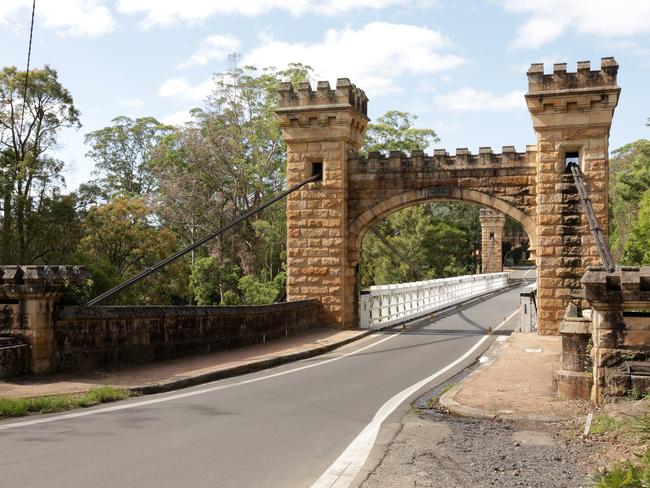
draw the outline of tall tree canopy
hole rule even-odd
[[[86,155],[95,161],[95,169],[93,174],[99,177],[95,183],[103,199],[109,199],[114,196],[133,196],[151,193],[156,187],[156,181],[151,169],[151,158],[153,149],[161,142],[163,138],[173,132],[173,127],[162,124],[152,117],[138,118],[134,120],[125,116],[118,116],[112,120],[112,125],[92,132],[85,136],[85,143],[91,148]]]
[[[643,220],[640,210],[644,195],[650,190],[650,139],[640,139],[615,150],[610,161],[610,208],[609,239],[615,259],[623,259],[623,264],[643,264],[639,262],[635,262],[633,257],[640,254],[627,252],[626,248],[633,228],[640,229],[637,223]],[[650,126],[650,119],[646,125]],[[650,247],[649,241],[646,247]]]
[[[250,66],[215,75],[214,88],[204,107],[193,111],[193,121],[165,138],[154,153],[153,170],[159,185],[156,211],[162,224],[171,229],[186,243],[191,243],[211,231],[224,225],[237,215],[258,205],[278,192],[284,185],[286,150],[274,112],[278,84],[285,79],[307,80],[312,69],[301,65],[293,65],[286,71],[267,69],[259,71]],[[206,254],[214,258],[217,268],[212,275],[219,278],[231,275],[225,267],[236,265],[243,275],[255,276],[245,280],[244,287],[238,285],[233,291],[231,282],[218,284],[219,293],[201,292],[202,301],[208,296],[218,296],[223,303],[226,291],[237,294],[240,298],[256,289],[249,281],[253,278],[261,283],[283,283],[284,256],[286,241],[284,207],[277,205],[250,219],[198,252],[200,257]],[[265,297],[284,295],[264,292]],[[202,262],[202,269],[212,269]],[[195,279],[194,290],[200,289]]]
[[[424,128],[418,128],[414,126],[417,116],[403,111],[389,111],[378,118],[376,122],[369,124],[365,136],[363,147],[364,152],[378,151],[382,152],[397,151],[410,151],[414,149],[425,149],[431,144],[440,141],[434,129]]]
[[[33,222],[41,215],[46,198],[49,206],[59,198],[55,191],[63,184],[63,163],[54,159],[49,153],[56,145],[58,135],[63,128],[80,127],[79,113],[68,90],[59,82],[57,72],[48,66],[43,68],[30,71],[29,76],[13,67],[4,67],[0,73],[0,188],[2,192],[2,263],[33,262],[43,257],[43,247],[33,247],[40,227]]]

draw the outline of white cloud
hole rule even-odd
[[[201,83],[194,85],[190,84],[186,78],[172,78],[163,82],[158,91],[158,95],[164,97],[174,97],[191,101],[199,101],[204,99],[211,92],[213,85],[212,79],[209,79]]]
[[[230,54],[239,50],[241,46],[240,40],[229,34],[223,35],[213,35],[204,39],[195,53],[185,62],[179,64],[178,68],[183,68],[194,65],[205,65],[212,60],[224,60]]]
[[[560,37],[563,33],[574,32],[610,38],[633,36],[650,33],[650,2],[646,0],[631,0],[616,2],[609,0],[499,0],[500,4],[509,12],[527,15],[528,19],[518,27],[518,34],[512,45],[521,48],[536,48]]]
[[[236,15],[255,16],[274,10],[284,10],[295,16],[311,13],[322,15],[339,15],[356,9],[372,9],[377,10],[396,5],[407,5],[410,0],[119,0],[117,6],[118,10],[123,13],[144,15],[142,25],[146,28],[158,25],[166,26],[178,22],[199,22],[211,16],[218,15]],[[438,0],[420,0],[416,3],[421,6],[426,6],[436,4]]]
[[[182,110],[166,115],[161,118],[161,122],[168,125],[178,126],[182,126],[192,121],[192,116],[190,110]]]
[[[114,19],[102,0],[50,0],[43,2],[38,2],[36,6],[36,16],[35,21],[42,25],[54,29],[60,36],[82,36],[93,37],[112,32],[114,25]],[[32,5],[32,0],[1,0],[0,5],[0,25],[23,19],[28,23]]]
[[[525,109],[524,92],[519,90],[514,90],[504,94],[494,94],[490,92],[469,87],[465,87],[458,90],[445,94],[438,95],[434,97],[434,103],[443,110],[460,112],[475,111],[508,111],[521,109]]]
[[[346,29],[339,30],[331,29],[327,31],[322,41],[313,43],[293,43],[265,38],[261,46],[244,55],[242,63],[259,67],[270,66],[281,68],[292,62],[299,62],[312,66],[319,77],[331,81],[339,77],[349,77],[353,83],[371,94],[376,94],[399,90],[397,78],[405,74],[418,75],[428,75],[455,69],[466,61],[462,57],[445,52],[452,44],[438,32],[427,28],[410,25],[372,22],[358,30]]]

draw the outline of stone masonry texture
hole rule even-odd
[[[600,70],[590,70],[590,62],[579,62],[577,72],[567,72],[566,64],[555,64],[553,74],[544,74],[543,64],[533,64],[528,72],[529,90],[526,97],[537,142],[518,153],[513,146],[504,146],[499,154],[484,146],[475,155],[465,148],[459,148],[454,155],[437,149],[430,155],[415,147],[409,155],[398,152],[362,156],[357,153],[367,124],[367,96],[346,79],[339,79],[335,90],[326,82],[319,82],[315,91],[307,82],[296,88],[286,82],[280,90],[277,114],[288,149],[287,173],[290,186],[312,175],[314,168],[323,165],[323,181],[311,184],[290,196],[287,203],[288,249],[288,278],[287,293],[289,300],[315,298],[323,304],[328,323],[343,328],[356,326],[357,271],[363,238],[369,227],[391,213],[411,205],[432,201],[461,201],[472,202],[519,222],[528,234],[531,256],[538,264],[538,329],[540,334],[557,334],[567,304],[572,301],[582,302],[579,279],[588,265],[597,263],[598,255],[572,180],[565,167],[565,154],[577,151],[595,212],[602,226],[607,228],[607,200],[608,140],[611,121],[620,91],[616,83],[618,65],[613,58],[603,58]],[[502,236],[495,221],[495,230],[483,230]],[[493,254],[501,254],[500,241]],[[488,256],[483,242],[484,263]],[[500,267],[489,263],[488,270]]]

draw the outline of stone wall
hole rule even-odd
[[[592,324],[592,335],[593,347],[591,353],[593,365],[593,379],[592,400],[598,403],[606,401],[612,397],[623,396],[634,390],[644,393],[650,393],[650,268],[625,267],[617,269],[615,273],[607,273],[603,268],[593,267],[587,270],[582,280],[585,291],[585,299],[593,311]]]
[[[52,371],[54,340],[54,315],[57,304],[64,294],[66,285],[80,282],[88,276],[81,267],[67,266],[58,266],[23,265],[19,266],[0,266],[0,335],[8,335],[22,338],[29,346],[29,371],[33,373],[44,373]]]
[[[589,267],[581,280],[584,290],[586,308],[581,310],[573,304],[568,306],[561,328],[562,342],[562,363],[556,374],[558,393],[561,398],[589,399],[598,404],[636,392],[643,394],[650,394],[650,268],[627,267],[617,268],[615,272],[609,274],[602,267]]]
[[[0,379],[18,376],[28,373],[30,360],[29,355],[29,346],[20,340],[13,337],[0,337]]]
[[[321,325],[321,312],[319,303],[315,300],[300,301],[262,306],[201,307],[197,306],[131,307],[126,306],[88,307],[63,307],[56,316],[54,331],[54,370],[58,372],[101,370],[127,365],[211,352],[250,345],[292,335]]]

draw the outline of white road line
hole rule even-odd
[[[485,335],[463,355],[448,365],[395,395],[380,407],[371,421],[334,462],[310,488],[344,488],[349,486],[363,466],[374,444],[380,428],[384,420],[407,399],[430,382],[442,375],[461,363],[472,355],[490,336]],[[504,325],[519,312],[518,308],[494,329],[496,331]]]
[[[167,396],[112,406],[47,417],[0,425],[0,431],[5,430],[64,420],[77,418],[140,407],[191,397],[203,394],[253,383],[294,373],[333,362],[367,350],[400,335],[402,331],[388,336],[361,348],[337,357],[299,367],[289,370],[249,379],[225,385],[215,386]]]

